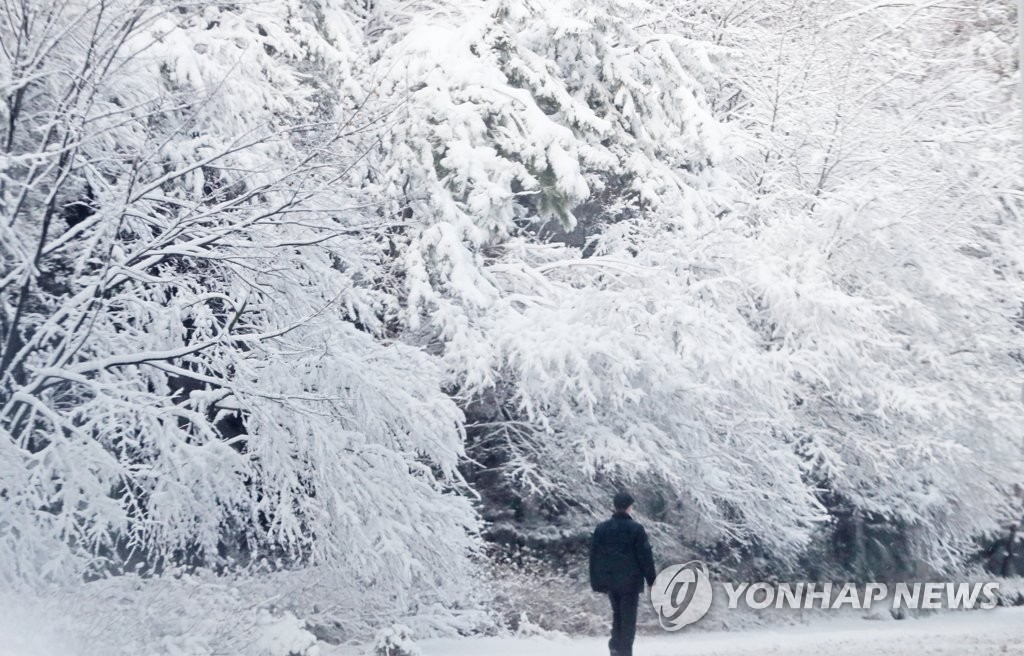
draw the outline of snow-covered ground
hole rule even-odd
[[[980,611],[944,613],[925,618],[900,621],[881,621],[846,619],[780,628],[727,632],[683,632],[679,634],[639,635],[633,656],[734,656],[771,654],[803,656],[950,656],[1024,654],[1024,607]],[[428,640],[421,642],[422,656],[603,656],[608,652],[604,639],[596,638],[550,638],[532,637]],[[360,656],[366,653],[364,649],[352,647],[322,648],[322,656]]]
[[[983,656],[1024,655],[1024,607],[987,610],[942,612],[925,618],[903,620],[831,619],[816,618],[807,623],[742,630],[684,631],[680,633],[646,633],[638,636],[634,656]],[[191,656],[219,653],[231,656],[281,656],[292,653],[326,656],[368,656],[374,652],[367,646],[333,646],[322,643],[311,649],[315,640],[293,616],[258,629],[249,645],[211,651],[203,636],[205,628],[192,635],[155,639],[126,651],[123,645],[97,645],[81,639],[62,637],[40,627],[46,623],[46,618],[23,622],[0,616],[0,656],[68,656],[133,653],[142,656],[168,655]],[[420,656],[606,656],[606,640],[598,637],[577,638],[531,636],[419,640]]]

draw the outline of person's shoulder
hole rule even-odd
[[[637,533],[646,533],[644,526],[639,522],[631,517],[628,523],[631,530]]]

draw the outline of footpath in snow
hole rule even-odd
[[[885,621],[854,619],[823,621],[812,624],[736,631],[690,632],[638,636],[633,656],[737,656],[771,654],[799,656],[913,656],[1024,655],[1024,607],[943,613],[919,619]],[[598,638],[532,638],[479,638],[431,640],[420,642],[423,656],[606,656],[605,640]],[[349,647],[330,647],[322,650],[323,656],[357,656],[365,653],[364,649]]]

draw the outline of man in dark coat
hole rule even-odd
[[[609,646],[611,656],[632,656],[632,648],[635,635],[639,595],[643,592],[645,579],[648,586],[653,585],[656,575],[651,546],[644,528],[628,514],[635,500],[628,492],[619,492],[613,499],[614,513],[612,518],[599,524],[593,534],[590,551],[590,577],[592,589],[597,592],[609,594],[613,615],[612,631]]]

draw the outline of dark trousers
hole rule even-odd
[[[611,656],[632,656],[632,649],[635,636],[639,597],[639,592],[618,593],[609,591],[608,595],[611,603],[613,616],[611,637],[609,644]]]

